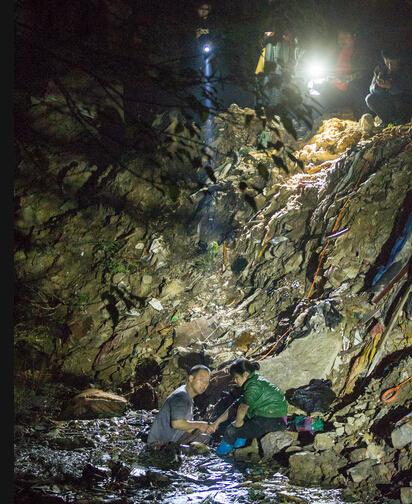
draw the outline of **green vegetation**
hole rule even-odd
[[[199,259],[195,261],[195,266],[200,269],[208,269],[212,267],[215,262],[216,258],[219,253],[220,248],[217,241],[213,241],[208,244],[207,249],[204,255]]]

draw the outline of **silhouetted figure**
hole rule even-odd
[[[370,87],[370,94],[367,95],[365,101],[370,110],[376,114],[381,119],[383,127],[390,123],[399,124],[411,120],[412,112],[412,68],[411,61],[406,59],[397,49],[391,49],[385,49],[380,52],[384,61],[375,68],[373,78]]]
[[[331,113],[336,112],[346,107],[351,109],[356,119],[359,119],[363,113],[367,112],[365,105],[364,97],[367,92],[370,76],[370,59],[365,49],[361,47],[357,40],[356,35],[348,28],[338,30],[337,37],[338,50],[335,54],[334,60],[331,67],[326,71],[326,79],[316,87],[319,95],[314,98],[321,104],[321,113]]]
[[[289,84],[294,75],[296,63],[298,59],[299,50],[297,40],[287,26],[279,22],[274,25],[271,31],[266,31],[262,39],[262,50],[260,54],[257,66],[255,70],[257,87],[256,100],[256,107],[267,106],[275,106],[279,104],[282,98],[282,87]]]

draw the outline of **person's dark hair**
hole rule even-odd
[[[341,25],[337,27],[336,32],[337,33],[341,32],[344,33],[348,33],[354,37],[358,36],[357,35],[357,31],[355,29],[345,25]]]
[[[201,370],[211,373],[211,371],[207,366],[198,364],[200,365],[196,365],[191,368],[188,373],[188,376],[196,376],[198,372],[203,371]]]
[[[392,60],[396,60],[401,59],[402,55],[400,49],[395,47],[387,46],[389,47],[386,47],[381,50],[381,54],[382,58],[390,59]]]
[[[250,361],[244,358],[240,358],[236,360],[230,365],[229,372],[232,377],[236,374],[242,375],[243,373],[247,371],[247,372],[251,373],[260,369],[260,365],[258,362],[254,361]]]

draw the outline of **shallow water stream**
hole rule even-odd
[[[259,463],[242,463],[234,461],[232,457],[219,458],[212,452],[203,454],[177,453],[165,450],[155,459],[147,452],[144,441],[152,419],[152,413],[141,411],[129,411],[125,416],[110,419],[57,421],[49,420],[33,426],[18,426],[15,438],[15,495],[17,504],[108,503],[112,504],[154,502],[173,504],[194,503],[219,503],[223,504],[256,502],[334,504],[345,503],[339,490],[299,487],[291,485],[279,467],[272,467]]]

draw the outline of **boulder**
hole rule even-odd
[[[370,459],[366,459],[358,463],[347,471],[350,476],[355,483],[359,483],[366,479],[370,476],[372,471],[372,466],[376,463]]]
[[[293,444],[293,443],[297,438],[298,432],[279,431],[274,432],[270,432],[264,436],[260,440],[264,458],[271,458],[275,454],[288,447]]]
[[[290,475],[289,475],[292,481],[297,483],[312,484],[316,484],[322,481],[323,476],[321,468],[318,463],[318,459],[316,453],[304,451],[291,455],[289,459]]]
[[[394,448],[399,449],[403,448],[403,447],[412,442],[412,416],[408,415],[408,416],[401,420],[394,429],[391,434],[391,438],[392,442]]]
[[[304,338],[297,339],[291,342],[289,346],[277,356],[262,360],[260,371],[262,375],[282,389],[284,391],[290,388],[298,387],[309,383],[312,378],[326,378],[332,369],[335,360],[338,354],[341,349],[342,341],[341,335],[338,331],[326,330],[323,332],[312,332]]]
[[[349,453],[349,458],[352,463],[356,463],[372,457],[368,457],[366,448],[357,448],[353,450]]]
[[[69,419],[87,419],[122,416],[129,402],[123,397],[113,393],[104,391],[96,388],[89,388],[76,395],[73,399],[71,399],[63,411],[62,418]]]
[[[367,447],[366,452],[367,458],[376,460],[380,462],[385,458],[385,448],[375,443],[369,443]]]
[[[290,473],[289,475],[292,481],[298,484],[318,484],[322,482],[330,483],[335,478],[339,476],[339,470],[347,464],[346,460],[342,457],[338,456],[333,450],[318,453],[307,451],[292,454],[289,459]]]
[[[404,504],[412,504],[412,488],[410,485],[409,487],[405,487],[401,488],[400,494],[401,496],[401,503]]]
[[[314,447],[316,451],[322,451],[331,449],[334,445],[335,441],[335,439],[333,435],[329,433],[321,433],[317,434],[314,440]]]

